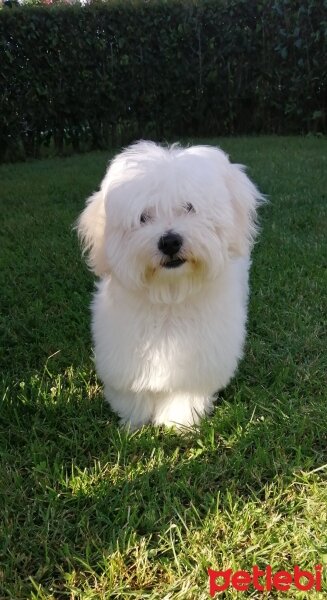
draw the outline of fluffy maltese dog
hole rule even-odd
[[[106,399],[124,424],[136,429],[147,423],[182,427],[197,424],[202,416],[211,411],[215,393],[228,384],[242,355],[246,326],[250,251],[256,231],[255,224],[256,208],[262,197],[255,186],[246,175],[242,166],[230,163],[226,154],[215,147],[199,146],[183,148],[176,144],[166,148],[151,142],[140,141],[125,150],[112,161],[98,191],[90,197],[78,221],[77,228],[91,268],[100,278],[92,305],[92,325],[97,371],[104,384]]]

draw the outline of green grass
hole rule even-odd
[[[99,185],[109,156],[107,152],[0,167],[1,225],[1,337],[3,383],[0,431],[1,528],[0,533],[0,599],[154,599],[200,600],[208,598],[207,567],[251,570],[252,564],[290,570],[296,563],[311,571],[317,563],[325,564],[325,583],[327,578],[327,487],[326,350],[323,335],[326,285],[324,237],[326,233],[327,144],[325,138],[268,138],[217,140],[235,161],[249,165],[249,173],[271,201],[261,209],[261,234],[253,255],[250,313],[246,354],[235,379],[219,397],[213,416],[202,423],[198,431],[183,436],[149,427],[130,435],[117,427],[117,420],[103,400],[101,386],[94,375],[88,313],[94,281],[82,261],[72,225],[88,195]],[[269,598],[326,598],[326,582],[323,591],[271,593]],[[230,591],[220,598],[264,597],[252,588],[245,594]]]

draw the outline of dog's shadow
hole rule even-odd
[[[203,421],[198,429],[186,431],[181,435],[172,430],[147,427],[133,433],[120,429],[116,418],[105,403],[94,379],[94,396],[89,400],[83,392],[83,380],[75,389],[62,377],[62,389],[67,391],[50,403],[44,403],[40,384],[32,386],[29,394],[24,390],[22,401],[18,385],[16,401],[4,399],[1,418],[7,432],[6,459],[10,467],[7,476],[7,514],[17,515],[11,520],[10,554],[19,556],[25,529],[31,532],[31,552],[23,570],[46,587],[54,578],[77,569],[85,560],[92,569],[99,571],[114,552],[129,553],[144,541],[159,561],[174,561],[175,547],[173,543],[163,551],[162,538],[175,529],[182,535],[202,529],[204,524],[219,511],[241,510],[250,499],[260,502],[275,479],[290,486],[298,471],[314,469],[319,464],[322,434],[321,417],[315,410],[289,404],[287,399],[273,404],[268,391],[262,388],[258,404],[258,389],[240,387],[241,376],[218,397],[213,416]],[[19,514],[22,493],[26,499],[26,508]],[[21,484],[17,487],[17,476],[21,477]],[[92,381],[88,380],[88,389],[92,389]]]

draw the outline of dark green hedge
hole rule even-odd
[[[1,67],[0,132],[0,158],[37,156],[42,146],[52,143],[60,153],[69,145],[75,149],[98,148],[124,143],[139,137],[172,138],[191,136],[254,133],[297,133],[311,131],[326,132],[326,62],[327,0],[153,0],[143,1],[117,0],[109,3],[85,6],[5,8],[0,11],[0,63]]]

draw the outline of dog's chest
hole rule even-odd
[[[198,303],[187,302],[177,305],[151,304],[141,301],[137,303],[125,302],[121,299],[108,300],[108,295],[99,290],[93,305],[93,330],[97,368],[102,379],[110,381],[112,387],[137,391],[146,389],[158,392],[165,390],[214,390],[218,385],[229,364],[233,364],[240,351],[244,330],[245,311],[240,306],[240,294],[233,294],[224,298],[216,294],[200,298]]]
[[[186,378],[199,382],[204,371],[204,363],[206,363],[206,372],[208,368],[207,352],[208,352],[210,329],[204,320],[203,316],[189,309],[185,310],[181,307],[177,310],[173,310],[169,307],[158,307],[153,313],[144,317],[143,323],[139,322],[139,341],[133,354],[134,362],[134,372],[138,383],[142,386],[146,383],[153,388],[184,386]]]
[[[170,356],[178,354],[186,356],[192,349],[190,342],[199,338],[199,334],[203,326],[201,316],[194,311],[180,307],[172,309],[172,307],[158,306],[152,313],[144,315],[144,319],[140,323],[140,351],[146,354],[150,354],[154,351],[160,353],[161,357],[165,355]]]

